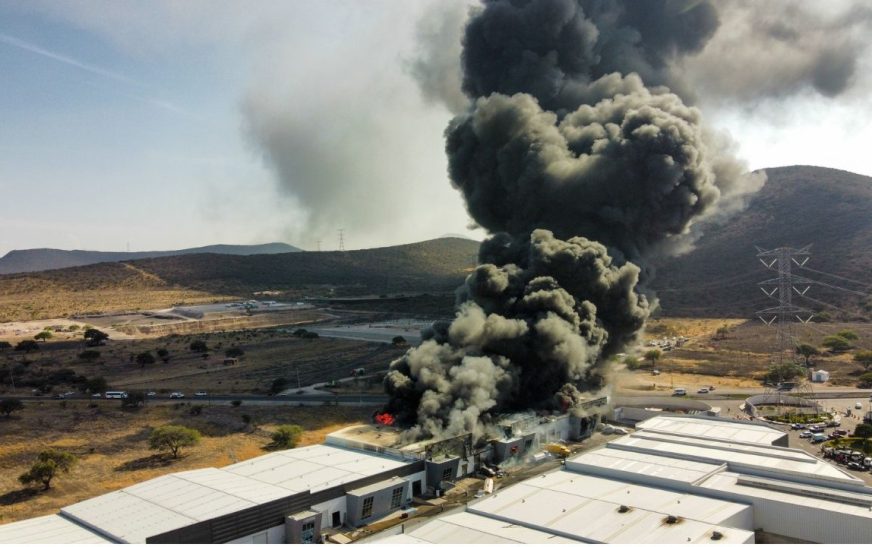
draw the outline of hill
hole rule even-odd
[[[345,252],[302,252],[240,256],[221,254],[197,254],[154,258],[125,262],[110,262],[57,270],[0,276],[0,321],[45,318],[106,311],[160,308],[183,302],[189,304],[247,297],[257,291],[282,291],[287,299],[308,296],[348,296],[408,292],[447,292],[455,289],[475,263],[479,242],[456,238],[443,238],[413,244]]]
[[[12,250],[0,259],[0,274],[34,272],[107,262],[117,262],[157,257],[209,253],[237,255],[274,254],[300,251],[300,249],[284,243],[268,243],[256,245],[226,245],[222,244],[168,251],[123,252],[110,252],[79,250],[41,249]]]
[[[776,305],[775,301],[766,298],[756,284],[760,281],[776,277],[778,273],[766,270],[756,257],[756,246],[766,249],[788,246],[796,248],[812,245],[808,268],[847,278],[842,279],[794,267],[794,274],[872,295],[872,178],[834,169],[808,166],[791,166],[766,169],[768,180],[763,189],[754,196],[745,212],[737,215],[725,225],[708,231],[698,242],[696,250],[684,256],[662,261],[657,265],[657,276],[653,284],[660,299],[664,314],[675,316],[718,316],[753,317],[754,311]],[[815,285],[806,294],[814,300],[793,295],[795,304],[847,319],[862,319],[872,313],[872,299],[841,290]]]

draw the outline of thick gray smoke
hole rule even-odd
[[[469,109],[452,120],[445,134],[451,181],[464,197],[471,217],[494,235],[481,245],[480,264],[458,292],[459,310],[452,323],[434,325],[423,344],[392,364],[385,383],[391,399],[387,409],[420,436],[440,436],[471,432],[480,437],[495,414],[534,408],[567,408],[587,392],[603,389],[606,360],[636,339],[650,311],[649,300],[639,292],[641,267],[651,255],[681,250],[699,220],[711,217],[725,198],[733,203],[763,182],[747,175],[739,162],[720,153],[714,136],[702,126],[700,113],[667,88],[677,82],[669,66],[685,55],[701,50],[718,25],[717,13],[709,2],[677,3],[669,1],[630,2],[571,0],[490,0],[468,20],[463,41],[463,89],[471,101]]]

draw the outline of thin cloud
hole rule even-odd
[[[36,45],[6,34],[0,32],[0,42],[60,62],[94,74],[118,81],[137,86],[141,86],[142,84],[122,74],[83,62],[67,56],[44,49]]]
[[[117,72],[93,65],[62,54],[47,50],[34,44],[4,33],[0,33],[0,42],[13,47],[36,54],[99,76],[139,88],[146,88],[144,84]],[[122,92],[121,94],[131,99],[143,102],[157,108],[183,115],[190,115],[187,111],[165,100]]]

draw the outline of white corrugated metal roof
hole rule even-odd
[[[296,492],[217,469],[209,468],[163,476],[63,508],[61,514],[83,523],[119,541],[134,543],[144,543],[147,538],[168,531],[289,496]]]
[[[0,526],[0,544],[106,544],[112,542],[107,539],[76,523],[58,515],[51,515],[24,520]]]
[[[801,494],[781,491],[770,488],[744,485],[737,483],[742,474],[729,472],[720,472],[707,479],[698,486],[704,488],[733,493],[739,493],[755,498],[773,500],[789,503],[805,508],[811,508],[848,514],[864,519],[864,526],[870,526],[869,522],[872,518],[872,511],[869,507],[829,500]],[[814,490],[814,486],[806,485],[796,485],[804,489]],[[857,500],[863,498],[862,493],[856,493]],[[827,492],[828,488],[821,488],[821,492]],[[840,491],[845,494],[850,494],[850,491]]]
[[[820,476],[860,483],[856,478],[825,462],[809,455],[785,448],[768,447],[764,450],[743,446],[737,447],[715,441],[700,443],[679,438],[666,436],[655,438],[642,435],[632,435],[608,442],[610,448],[640,451],[681,460],[736,464],[767,470],[771,472],[785,475],[794,474],[809,476]]]
[[[741,512],[750,515],[751,509],[748,505],[650,487],[614,480],[587,476],[565,471],[559,471],[534,478],[499,491],[493,495],[469,506],[469,511],[496,519],[516,523],[581,541],[632,543],[645,542],[656,536],[658,541],[681,543],[690,542],[711,542],[711,532],[716,529],[730,536],[733,542],[743,542],[753,535],[753,531],[736,529],[722,523],[741,520]],[[681,516],[681,521],[673,525],[664,525],[664,519],[669,515]],[[630,511],[622,513],[617,510],[622,504],[631,507]],[[651,535],[652,526],[657,528],[657,534]]]
[[[710,439],[731,440],[737,442],[769,445],[782,438],[787,434],[765,424],[742,421],[736,421],[699,417],[669,416],[656,416],[635,425],[636,430],[652,431]]]
[[[438,544],[515,544],[578,543],[574,540],[484,516],[463,512],[440,517],[404,534],[375,539],[372,543],[415,543]]]
[[[583,467],[590,466],[640,475],[650,476],[687,483],[693,483],[722,468],[722,464],[716,464],[679,460],[675,458],[616,449],[608,447],[574,456],[566,462],[566,469],[582,471]]]
[[[402,467],[408,463],[391,457],[328,445],[315,445],[306,447],[276,452],[248,460],[222,468],[225,471],[297,491],[310,490],[314,492],[354,481],[369,476]]]

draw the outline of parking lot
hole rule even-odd
[[[841,424],[837,427],[826,427],[823,433],[827,435],[835,429],[842,429],[847,431],[849,435],[853,433],[857,425],[862,422],[863,414],[868,410],[869,400],[860,401],[863,407],[862,411],[854,408],[855,400],[845,399],[820,400],[824,409],[830,412],[834,412],[840,416]],[[812,443],[810,439],[800,437],[801,430],[791,430],[789,426],[777,426],[789,432],[789,447],[802,449],[818,457],[823,458],[823,443]],[[861,479],[868,485],[872,486],[872,472],[868,471],[850,470],[844,465],[839,464],[831,459],[827,459],[828,462]],[[852,412],[850,416],[846,415],[848,411]]]

